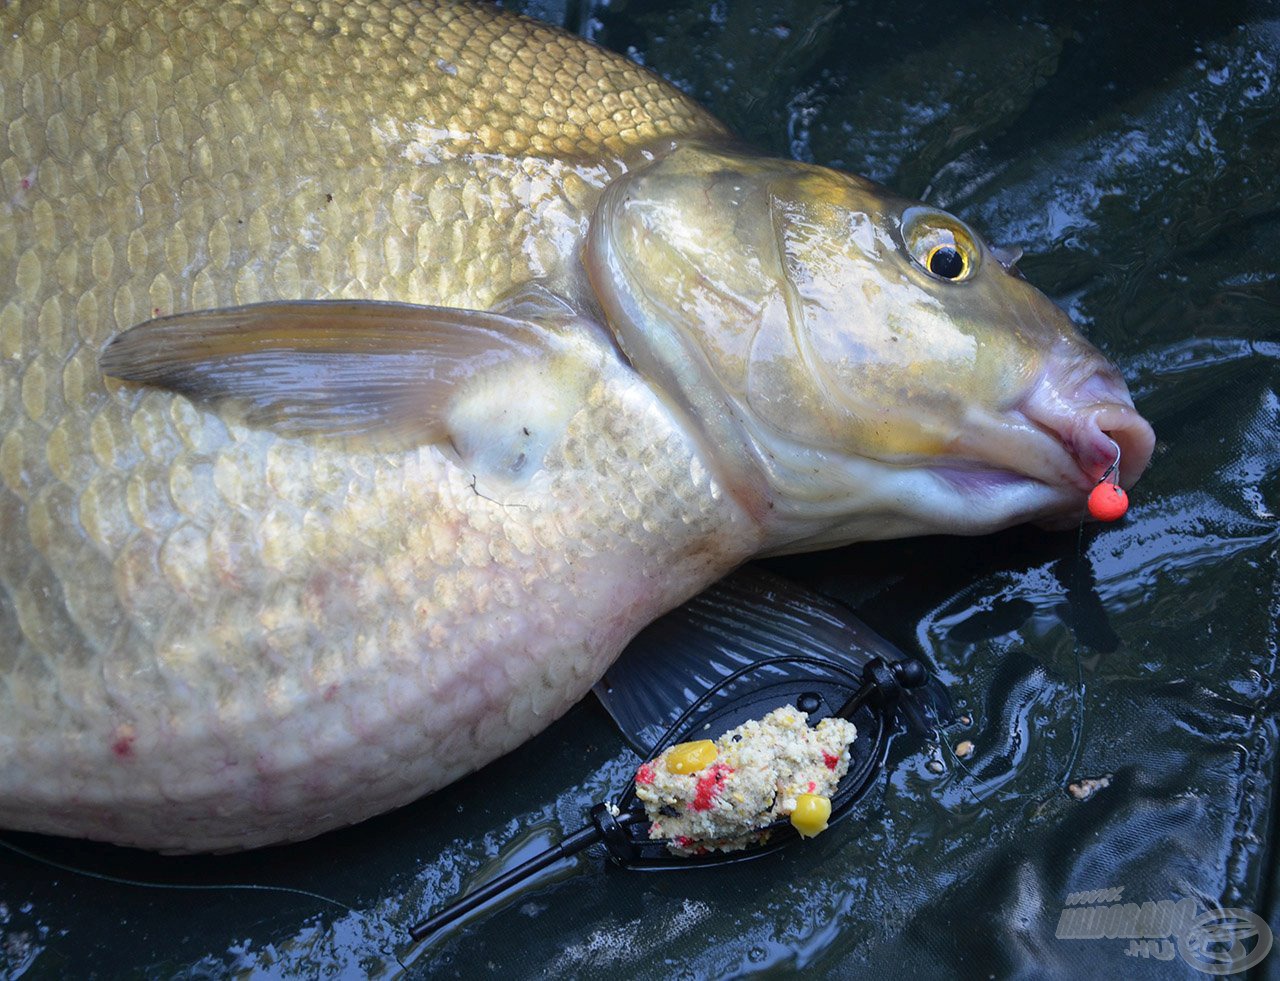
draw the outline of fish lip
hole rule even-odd
[[[1017,409],[1001,413],[981,411],[970,412],[964,427],[964,433],[950,448],[950,454],[933,464],[921,460],[919,465],[942,472],[942,476],[962,488],[984,484],[990,487],[1008,486],[1021,482],[1030,482],[1061,494],[1086,494],[1096,482],[1060,430]]]
[[[1049,520],[1056,514],[1078,516],[1083,513],[1087,496],[1114,460],[1112,451],[1100,455],[1099,436],[1127,443],[1131,452],[1121,451],[1121,484],[1127,488],[1137,481],[1151,453],[1145,442],[1151,429],[1132,406],[1089,406],[1060,431],[1017,412],[1002,428],[1003,438],[1014,437],[999,458],[974,454],[946,457],[932,464],[921,463],[933,476],[959,494],[1008,497],[1038,487],[1046,498],[1036,514],[1027,514],[1022,520]],[[1126,457],[1135,458],[1127,468]]]
[[[1035,476],[970,460],[950,460],[927,467],[929,474],[950,490],[974,501],[975,505],[1006,507],[1016,497],[1031,497],[1036,499],[1024,508],[1020,521],[1035,520],[1047,515],[1065,513],[1084,506],[1084,499],[1076,487],[1066,487],[1059,483],[1052,483]]]
[[[1084,499],[1098,482],[1108,476],[1119,455],[1117,479],[1126,490],[1134,485],[1147,467],[1154,447],[1154,431],[1133,405],[1124,381],[1116,370],[1090,349],[1081,356],[1062,355],[1058,363],[1043,371],[1020,400],[1003,411],[981,410],[968,415],[965,433],[950,449],[952,457],[942,463],[955,469],[955,476],[971,486],[978,480],[995,485],[1011,483],[1010,477],[996,477],[999,472],[1034,480],[1062,493],[1064,499],[1083,507]]]
[[[1153,429],[1137,410],[1119,373],[1109,365],[1073,379],[1069,371],[1055,379],[1046,373],[1018,408],[1021,417],[1060,445],[1077,470],[1079,487],[1087,492],[1118,463],[1116,477],[1123,488],[1131,488],[1145,470],[1154,451],[1155,437]]]
[[[941,533],[973,535],[982,534],[1025,522],[1060,521],[1063,527],[1078,522],[1084,514],[1085,494],[1073,486],[1051,483],[1034,476],[975,460],[950,458],[921,467],[933,486],[940,489],[941,497],[928,509],[941,518],[937,531]],[[925,491],[926,498],[933,496]]]
[[[1051,418],[1024,408],[1007,413],[1002,421],[986,420],[977,437],[953,448],[960,453],[924,466],[951,491],[989,506],[1010,505],[1021,495],[1040,499],[1025,510],[1020,520],[1034,522],[1051,531],[1076,526],[1086,515],[1086,498],[1115,461],[1116,447],[1120,449],[1119,483],[1126,489],[1133,486],[1147,466],[1154,444],[1154,431],[1126,398],[1124,402],[1104,402],[1071,407]],[[993,435],[1003,441],[1001,453],[977,452]]]
[[[1149,465],[1155,446],[1155,434],[1152,428],[1131,403],[1103,403],[1089,408],[1083,418],[1088,419],[1088,424],[1111,440],[1120,452],[1117,477],[1121,486],[1128,490],[1135,484]],[[1103,471],[1113,464],[1115,458],[1107,458],[1102,461],[1105,465]],[[1094,482],[1103,478],[1103,474],[1099,473]]]
[[[1053,456],[1051,480],[1044,479],[1050,472],[1048,468],[1041,474],[1021,472],[1023,476],[1045,484],[1050,487],[1068,488],[1087,494],[1097,481],[1097,476],[1085,462],[1077,451],[1069,436],[1062,431],[1024,414],[1022,418],[1027,427],[1043,439],[1043,445]]]
[[[1036,484],[1048,488],[1052,487],[1048,483],[1035,477],[1001,468],[988,466],[977,461],[961,460],[950,460],[927,468],[933,475],[959,491],[970,494],[975,491],[998,490],[1008,488],[1016,484]]]

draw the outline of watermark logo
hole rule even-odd
[[[1231,908],[1203,910],[1195,899],[1123,902],[1123,886],[1068,894],[1055,934],[1059,940],[1128,940],[1122,951],[1126,956],[1171,961],[1176,954],[1195,969],[1214,976],[1244,971],[1260,963],[1269,954],[1274,940],[1267,921],[1251,911]]]
[[[1251,911],[1231,908],[1206,911],[1195,918],[1187,929],[1178,939],[1179,954],[1193,967],[1208,974],[1219,975],[1244,971],[1260,963],[1271,950],[1273,939],[1272,931],[1264,919]]]

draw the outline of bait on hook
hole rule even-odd
[[[1112,440],[1115,451],[1115,460],[1103,473],[1088,497],[1088,511],[1096,519],[1108,522],[1115,521],[1126,513],[1129,501],[1126,493],[1119,483],[1118,468],[1121,454],[1120,447]]]

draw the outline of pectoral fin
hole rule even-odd
[[[555,341],[546,327],[534,321],[497,313],[371,301],[300,301],[270,303],[176,315],[148,321],[122,333],[109,344],[99,359],[103,373],[124,380],[167,388],[199,401],[228,400],[241,408],[245,423],[291,436],[368,437],[383,449],[445,440],[447,411],[460,385],[487,371],[520,360],[546,358]]]

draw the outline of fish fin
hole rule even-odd
[[[735,672],[767,658],[802,654],[828,660],[859,676],[867,662],[876,656],[893,663],[907,656],[858,620],[840,604],[806,588],[749,565],[727,577],[641,631],[593,689],[632,747],[643,756],[695,700]],[[950,704],[942,685],[932,678],[923,691],[901,700],[907,721],[928,732],[949,720]],[[779,664],[768,671],[781,676],[793,669]]]
[[[1024,255],[1024,250],[1019,246],[994,246],[988,245],[988,250],[1000,263],[1005,269],[1015,273],[1017,264]]]
[[[384,450],[447,440],[446,414],[457,387],[487,370],[522,359],[533,361],[546,354],[553,333],[543,324],[518,315],[375,301],[324,300],[277,302],[180,314],[147,321],[116,336],[99,357],[102,373],[125,380],[170,389],[198,401],[228,400],[242,409],[246,424],[287,435],[369,438]]]

